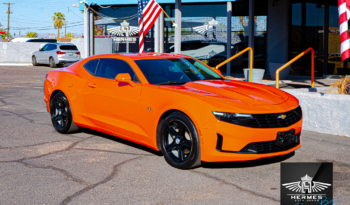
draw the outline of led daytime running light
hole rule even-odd
[[[248,118],[252,118],[252,115],[251,114],[247,114],[233,113],[229,113],[219,112],[213,111],[213,113],[215,116],[226,117],[228,118],[233,117],[237,117]]]

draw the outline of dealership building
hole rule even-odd
[[[337,0],[217,0],[156,0],[168,15],[170,19],[162,13],[151,30],[145,36],[145,52],[162,52],[187,54],[201,60],[211,66],[215,66],[249,46],[254,49],[253,67],[265,69],[265,75],[273,77],[276,69],[310,47],[315,50],[314,63],[316,77],[328,77],[349,74],[348,63],[340,63],[340,46],[338,4]],[[95,48],[97,43],[96,38],[110,38],[112,53],[127,52],[137,53],[139,41],[138,20],[138,0],[87,0],[80,4],[80,10],[85,10],[84,19],[84,42],[87,55],[99,54]],[[311,52],[293,63],[285,72],[288,76],[299,78],[311,76]],[[249,57],[247,52],[220,69],[223,72],[238,76],[243,74],[243,69],[248,67]],[[176,27],[171,21],[175,21]]]

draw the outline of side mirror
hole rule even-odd
[[[117,75],[115,79],[118,82],[126,83],[130,85],[131,87],[135,87],[136,85],[132,80],[130,74],[128,73],[121,73]]]

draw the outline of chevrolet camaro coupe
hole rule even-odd
[[[302,112],[299,102],[294,96],[270,86],[259,84],[226,79],[220,72],[189,56],[174,54],[145,53],[147,54],[118,54],[98,55],[86,58],[68,67],[49,71],[44,82],[44,99],[54,127],[57,131],[64,134],[75,132],[81,127],[88,128],[112,135],[161,151],[167,161],[171,166],[181,169],[188,169],[200,166],[201,162],[220,162],[245,161],[284,155],[293,152],[301,146]]]

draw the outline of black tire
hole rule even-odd
[[[51,120],[53,125],[57,132],[64,134],[66,134],[78,131],[79,128],[75,124],[72,117],[72,112],[68,101],[66,97],[62,92],[57,92],[52,98],[50,102],[50,106]]]
[[[35,56],[32,56],[32,65],[34,66],[38,66],[38,64]]]
[[[53,58],[51,57],[50,56],[49,63],[50,67],[52,68],[56,68],[57,66]]]
[[[194,124],[189,117],[184,114],[180,112],[174,112],[169,115],[163,120],[160,123],[160,127],[158,132],[160,143],[160,148],[162,152],[167,163],[172,166],[179,169],[189,169],[197,167],[201,165],[200,154],[200,145],[198,133]]]

